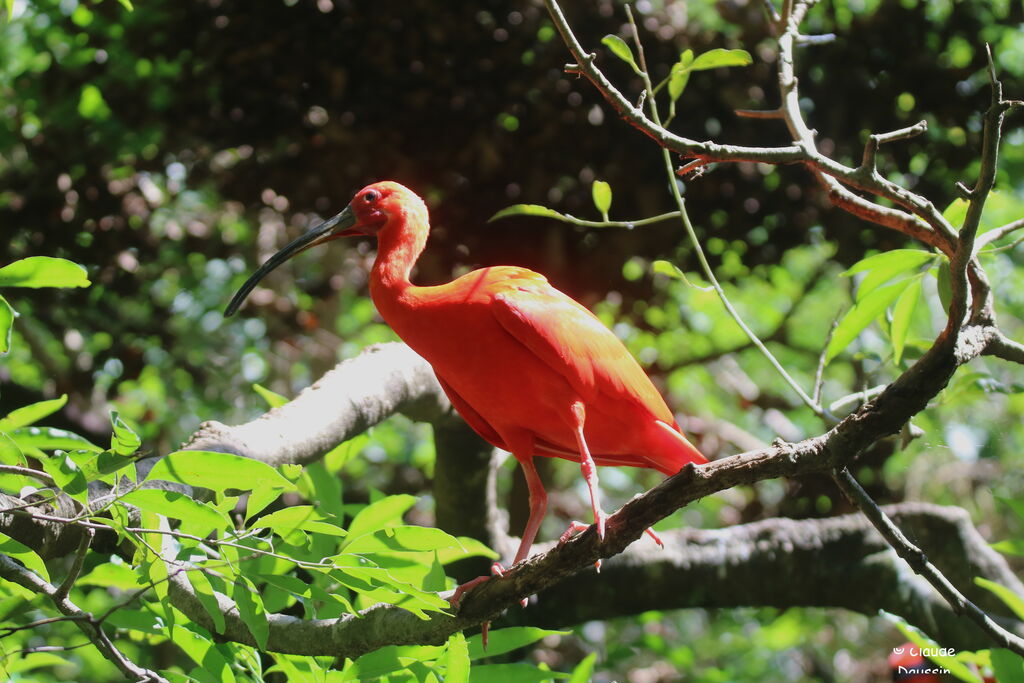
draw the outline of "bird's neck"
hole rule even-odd
[[[372,295],[375,301],[379,298],[394,300],[414,286],[410,281],[411,270],[425,247],[429,229],[426,216],[422,216],[417,212],[406,212],[392,217],[386,226],[378,233],[378,252],[371,273],[370,283]]]

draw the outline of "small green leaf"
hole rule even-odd
[[[83,503],[87,503],[88,491],[87,493],[88,481],[82,471],[70,456],[58,450],[52,457],[47,457],[40,461],[44,469],[54,480],[58,487],[71,497]]]
[[[866,276],[859,282],[856,299],[858,302],[877,288],[898,277],[909,274],[926,263],[934,259],[935,255],[929,252],[915,249],[897,249],[876,254],[861,260],[842,274],[844,276],[851,276],[858,273],[867,272]]]
[[[236,455],[210,451],[184,450],[169,454],[159,461],[150,472],[148,479],[182,483],[218,491],[229,489],[253,490],[266,487],[292,489],[292,484],[274,469],[265,463]]]
[[[608,220],[608,214],[612,201],[612,191],[609,184],[605,181],[595,180],[592,185],[592,197],[595,206],[605,220]]]
[[[45,564],[42,559],[37,553],[18,541],[0,532],[0,553],[8,556],[19,561],[28,569],[34,572],[46,581],[50,580]]]
[[[641,72],[635,61],[632,51],[628,44],[621,38],[612,34],[608,34],[601,41],[613,54],[631,66],[635,73],[640,74]]]
[[[202,570],[185,572],[194,590],[197,598],[204,609],[210,616],[214,623],[215,634],[223,634],[225,630],[225,620],[224,615],[219,606],[214,589],[209,579]]]
[[[114,588],[124,591],[135,590],[143,586],[139,576],[130,566],[122,562],[107,562],[98,565],[77,580],[75,586],[97,586],[107,588]]]
[[[668,86],[670,97],[672,102],[677,101],[685,89],[692,71],[691,66],[694,60],[693,50],[687,49],[680,56],[679,60],[673,66],[670,72]]]
[[[47,287],[87,287],[90,283],[85,269],[81,266],[65,259],[42,256],[23,258],[0,269],[0,286],[28,287],[32,288]]]
[[[0,430],[0,464],[18,466],[23,467],[27,466],[27,461],[22,451],[13,438]]]
[[[1010,539],[991,544],[991,547],[998,552],[1005,554],[1024,557],[1024,539]]]
[[[654,273],[663,275],[672,279],[680,280],[688,286],[701,291],[709,291],[713,288],[709,286],[701,286],[691,282],[683,271],[674,264],[665,260],[657,260],[652,263],[652,269]]]
[[[745,66],[750,65],[753,61],[751,55],[743,49],[728,49],[716,48],[699,55],[694,59],[692,64],[689,68],[694,71],[714,69],[722,67]]]
[[[86,119],[95,120],[103,120],[110,117],[111,111],[100,89],[91,83],[83,86],[81,91],[77,109],[80,116]]]
[[[901,293],[894,306],[890,334],[894,351],[894,362],[898,365],[901,359],[911,319],[921,294],[923,273],[913,277],[909,286]]]
[[[564,215],[550,208],[534,204],[515,204],[499,211],[489,218],[488,223],[505,217],[518,215],[544,217],[566,220]]]
[[[468,683],[470,671],[470,661],[466,639],[462,632],[456,632],[449,638],[446,658],[445,683]]]
[[[77,449],[69,452],[68,457],[72,459],[89,482],[100,480],[113,483],[115,478],[109,476],[124,468],[133,466],[135,462],[134,458],[124,456],[108,450],[97,453],[86,449]],[[133,481],[138,478],[133,468],[129,476]]]
[[[283,405],[289,402],[289,399],[279,394],[268,389],[257,383],[253,383],[253,388],[256,393],[262,397],[271,408],[275,408]]]
[[[826,350],[826,363],[832,359],[841,352],[872,322],[890,306],[909,284],[909,280],[905,280],[879,288],[853,306],[840,321]]]
[[[546,670],[524,662],[517,663],[477,665],[472,668],[470,674],[470,683],[540,683],[557,679],[567,678],[571,675],[563,672]]]
[[[134,454],[141,445],[141,439],[135,431],[124,421],[120,417],[117,411],[111,411],[112,434],[110,449],[119,455],[125,456]]]
[[[943,212],[942,216],[951,224],[953,228],[958,230],[966,218],[969,203],[967,200],[958,197],[951,202]]]
[[[567,635],[571,632],[566,631],[548,630],[535,627],[511,627],[491,631],[487,651],[483,649],[481,636],[478,634],[468,639],[470,659],[474,661],[483,657],[497,656],[526,646],[550,635]]]
[[[253,583],[244,576],[238,576],[235,580],[233,585],[232,598],[238,607],[239,615],[256,641],[259,650],[265,650],[269,633],[268,617],[259,593]]]
[[[574,669],[568,683],[588,683],[591,679],[597,658],[597,653],[591,653],[580,662]]]
[[[181,520],[183,532],[204,537],[215,530],[232,528],[231,522],[222,512],[206,504],[201,503],[179,492],[152,488],[134,490],[121,498],[124,503],[171,518]]]
[[[1018,619],[1024,620],[1024,598],[1006,587],[993,581],[980,577],[974,577],[975,584],[990,591],[1006,604],[1008,608],[1012,610]]]
[[[267,528],[284,537],[296,530],[302,530],[336,536],[346,536],[347,532],[334,520],[324,515],[311,505],[297,505],[273,512],[258,519],[252,523],[251,528]]]
[[[13,324],[15,317],[17,317],[17,313],[4,297],[0,296],[0,354],[4,354],[8,352],[10,348]]]
[[[131,0],[117,0],[123,7],[129,11],[135,11]]]
[[[366,553],[388,551],[424,552],[452,548],[463,549],[458,539],[437,528],[408,525],[402,525],[384,528],[371,533],[361,535],[345,545],[344,550],[348,553]]]
[[[104,450],[100,447],[93,444],[83,437],[68,431],[56,428],[31,426],[14,430],[9,434],[24,451],[61,449],[68,450],[87,450],[99,453]]]
[[[416,500],[412,495],[401,495],[389,496],[366,506],[355,516],[348,529],[349,538],[353,540],[365,534],[374,532],[388,525],[400,523],[403,514],[415,504]]]
[[[937,291],[944,310],[948,311],[950,306],[952,293],[951,288],[951,273],[948,260],[943,259],[939,264],[936,272],[937,284]]]
[[[31,425],[61,409],[67,403],[68,397],[65,393],[59,398],[37,402],[14,410],[0,421],[0,431],[10,431]]]

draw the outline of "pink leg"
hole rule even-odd
[[[545,514],[547,506],[547,495],[542,482],[535,467],[532,456],[524,457],[517,455],[527,482],[530,499],[530,515],[522,536],[521,541],[514,560],[514,565],[527,557]]]
[[[605,536],[605,526],[607,516],[600,507],[597,471],[584,436],[585,410],[581,401],[575,401],[572,406],[572,412],[574,420],[574,431],[581,457],[580,462],[582,472],[590,493],[592,508],[599,538],[603,540]]]

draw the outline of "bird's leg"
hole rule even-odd
[[[599,539],[603,540],[605,536],[606,515],[600,505],[597,471],[584,436],[585,410],[582,401],[575,401],[571,408],[574,421],[574,431],[580,454],[580,460],[581,470],[589,490],[591,499],[593,513]]]
[[[527,557],[547,509],[547,495],[531,455],[525,457],[517,456],[522,468],[527,484],[529,493],[530,515],[522,536],[513,564],[520,562]]]

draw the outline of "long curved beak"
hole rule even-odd
[[[338,214],[311,229],[285,246],[266,261],[242,286],[234,296],[225,311],[225,317],[233,315],[241,305],[246,297],[267,274],[293,256],[309,248],[336,238],[361,233],[352,229],[358,221],[350,205]]]

